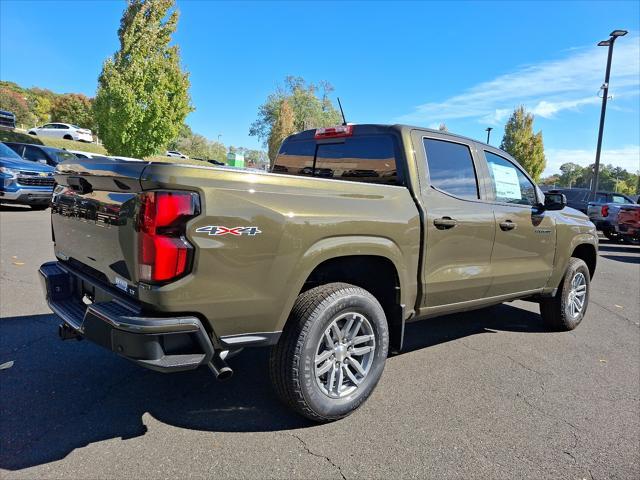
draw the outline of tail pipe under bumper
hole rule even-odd
[[[108,291],[108,287],[102,287],[83,274],[64,267],[58,262],[49,262],[42,265],[39,271],[48,304],[52,311],[63,320],[58,330],[61,339],[84,338],[112,351],[146,368],[162,372],[170,372],[190,370],[206,364],[218,379],[225,380],[232,376],[233,371],[225,362],[228,351],[216,351],[207,332],[199,319],[193,316],[185,316],[169,318],[159,317],[150,317],[144,314],[131,303],[114,298],[108,301],[86,304],[73,292],[78,281],[90,281],[94,287]]]

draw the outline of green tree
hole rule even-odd
[[[532,177],[537,183],[546,165],[546,159],[544,154],[543,137],[540,131],[534,134],[533,129],[534,116],[526,111],[524,107],[520,105],[513,113],[507,122],[504,134],[500,148],[506,151],[513,156]]]
[[[268,139],[268,154],[270,161],[272,166],[274,162],[280,147],[285,138],[295,132],[295,120],[294,113],[289,103],[289,99],[284,99],[280,104],[280,108],[275,123],[272,127]]]
[[[0,86],[0,109],[12,112],[16,117],[16,121],[17,125],[24,125],[31,128],[35,122],[35,118],[29,108],[26,98],[20,93],[11,88],[4,86]]]
[[[59,96],[50,90],[36,87],[33,87],[26,90],[25,91],[28,103],[31,111],[35,117],[38,124],[48,123],[51,119],[51,112],[55,99]]]
[[[291,133],[308,129],[341,124],[341,117],[339,111],[335,108],[328,95],[333,90],[330,84],[322,81],[319,86],[307,82],[301,77],[289,76],[285,78],[284,86],[280,87],[273,93],[269,95],[265,103],[259,107],[257,120],[252,123],[249,134],[263,140],[265,146],[269,146],[269,157],[272,158],[273,145],[279,144],[277,138],[271,139],[272,133],[278,121],[282,108],[282,104],[286,99],[292,113],[292,128]],[[290,122],[287,118],[286,123]]]
[[[580,165],[570,162],[568,162],[561,165],[559,169],[560,169],[561,173],[559,180],[560,185],[565,186],[570,188],[576,186],[576,182],[581,175],[584,169]]]
[[[61,95],[56,97],[51,106],[50,114],[52,121],[66,123],[74,124],[84,128],[95,129],[95,124],[93,114],[93,101],[84,95],[74,93]],[[42,97],[42,101],[46,101],[46,97]]]
[[[99,84],[94,104],[94,110],[98,132],[107,149],[114,154],[136,157],[143,157],[152,155],[172,139],[177,137],[186,116],[192,109],[188,92],[189,84],[188,74],[181,70],[178,46],[170,45],[171,37],[175,31],[179,14],[174,8],[174,0],[130,0],[122,17],[119,32],[120,50],[106,60],[98,80]]]

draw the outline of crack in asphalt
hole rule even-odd
[[[590,302],[603,309],[612,314],[616,317],[622,320],[623,320],[630,325],[637,327],[640,327],[640,323],[637,323],[628,318],[616,311],[611,309],[604,305],[599,303],[592,299],[591,298]]]
[[[512,362],[524,369],[543,377],[546,375],[551,375],[550,373],[544,372],[539,371],[534,368],[530,367],[508,355],[504,354],[494,351],[490,351],[476,348],[469,345],[461,339],[460,343],[465,347],[471,350],[487,355],[495,355],[500,357],[509,359]]]
[[[343,480],[347,480],[347,478],[342,471],[340,466],[334,463],[328,456],[317,454],[311,451],[304,440],[296,434],[289,432],[285,432],[290,436],[298,440],[306,452],[311,455],[315,457],[324,459],[336,469],[342,478]]]

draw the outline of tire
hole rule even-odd
[[[43,205],[30,205],[30,207],[32,210],[39,211],[46,210],[50,206],[47,204]]]
[[[590,275],[589,270],[585,262],[579,258],[571,257],[566,270],[555,297],[543,298],[540,304],[540,310],[543,321],[546,327],[553,331],[567,331],[575,329],[580,323],[587,311],[590,293]],[[574,290],[573,286],[578,284],[582,285]],[[580,303],[582,297],[582,307],[578,309],[577,307]],[[584,292],[581,298],[579,292]],[[573,303],[572,298],[577,302]]]
[[[34,131],[29,131],[28,134],[30,135],[37,136],[37,133]]]
[[[68,140],[73,140],[73,137],[70,135],[65,135],[64,134],[63,139]]]
[[[284,403],[298,413],[316,422],[329,422],[345,417],[362,405],[375,388],[383,372],[388,352],[389,336],[387,321],[383,310],[377,299],[364,289],[346,283],[330,283],[304,292],[297,299],[278,343],[272,349],[269,364],[271,381],[277,394]],[[337,329],[345,341],[357,336],[359,340],[348,350],[348,340],[345,345],[336,342],[337,348],[329,347],[329,341],[339,339]],[[316,356],[319,351],[321,355],[333,355],[316,364]],[[356,360],[365,375],[359,372],[352,360]],[[328,367],[328,371],[318,376],[316,372]],[[338,373],[342,371],[342,385]],[[329,377],[334,371],[334,379]],[[334,322],[338,329],[332,328]],[[330,332],[327,339],[326,331]]]

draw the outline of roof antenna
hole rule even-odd
[[[347,124],[347,123],[342,107],[339,97],[337,97],[337,99],[339,106],[343,121],[343,123],[342,125],[346,126]]]

